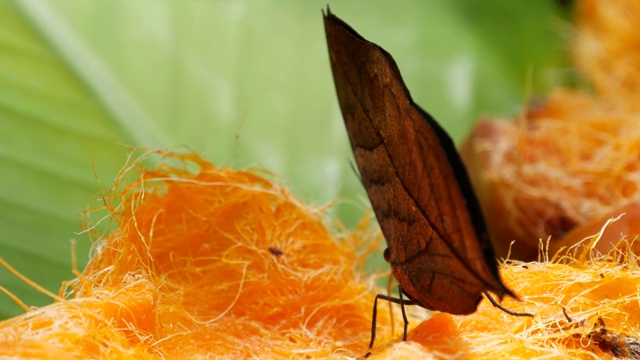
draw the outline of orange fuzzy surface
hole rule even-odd
[[[578,11],[576,17],[576,25],[578,29],[572,48],[573,60],[576,66],[588,79],[597,94],[620,106],[629,107],[636,110],[640,109],[637,99],[640,88],[640,37],[638,33],[638,24],[640,24],[640,2],[633,0],[618,0],[614,1],[600,0],[581,0],[578,4]]]
[[[525,114],[510,121],[486,120],[480,122],[463,145],[461,151],[480,200],[498,256],[505,256],[511,250],[512,258],[529,261],[537,257],[539,239],[551,238],[551,249],[570,243],[561,239],[569,237],[574,244],[582,238],[574,233],[592,234],[610,217],[626,214],[620,221],[627,224],[629,238],[640,234],[640,218],[637,211],[624,211],[640,201],[640,164],[637,157],[640,152],[640,119],[638,95],[640,90],[640,37],[637,28],[640,23],[640,2],[633,0],[610,1],[596,0],[577,1],[575,41],[572,47],[574,61],[582,74],[593,86],[593,92],[557,88],[537,104],[532,105]],[[600,243],[601,250],[611,249],[620,238],[618,233]]]
[[[109,195],[105,203],[117,228],[100,240],[88,266],[76,279],[63,286],[57,302],[0,323],[0,355],[21,358],[109,359],[298,358],[343,358],[364,356],[368,351],[373,300],[377,293],[384,293],[373,281],[384,274],[368,275],[361,269],[367,254],[379,245],[380,236],[370,232],[366,222],[353,233],[339,232],[339,227],[330,225],[320,209],[306,205],[258,171],[237,171],[216,167],[197,155],[161,153],[164,158],[157,169],[149,170],[136,163],[125,168],[138,170],[138,179]],[[529,263],[509,262],[502,267],[502,278],[523,300],[505,299],[503,304],[512,310],[534,312],[535,318],[519,318],[505,314],[484,300],[475,314],[466,317],[438,313],[430,318],[424,310],[408,307],[412,329],[406,342],[397,341],[402,334],[396,305],[394,336],[386,304],[378,307],[378,338],[370,358],[482,358],[546,356],[550,358],[593,358],[610,356],[594,344],[595,321],[602,317],[609,332],[635,338],[640,328],[639,303],[640,269],[634,260],[623,253],[611,253],[609,258],[576,257]],[[563,306],[571,318],[570,322],[562,313]]]
[[[195,155],[165,155],[176,167],[164,162],[153,171],[139,167],[140,178],[113,196],[105,203],[118,227],[98,244],[96,253],[84,271],[61,292],[73,294],[68,299],[2,323],[0,331],[1,352],[44,357],[55,349],[68,358],[228,358],[261,357],[287,358],[293,355],[320,357],[338,355],[359,347],[359,337],[370,330],[372,277],[356,270],[364,261],[358,250],[367,238],[354,233],[338,240],[325,228],[321,211],[303,204],[287,191],[254,172],[218,168]]]
[[[555,90],[540,108],[532,110],[525,122],[483,121],[478,124],[462,151],[468,164],[494,240],[499,256],[506,256],[512,240],[517,240],[511,252],[518,259],[531,260],[537,257],[538,239],[550,236],[554,242],[577,227],[626,205],[640,200],[640,165],[636,159],[640,149],[640,128],[637,124],[640,119],[636,113],[614,107],[609,103],[577,91]],[[640,234],[640,229],[636,226],[630,233]]]

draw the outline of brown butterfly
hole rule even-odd
[[[324,22],[332,70],[340,106],[361,178],[388,246],[384,254],[399,285],[399,299],[379,294],[374,305],[371,346],[375,337],[375,317],[378,298],[405,305],[415,304],[425,308],[455,314],[469,314],[475,312],[483,294],[487,295],[494,305],[499,306],[486,291],[495,292],[501,299],[506,295],[517,297],[502,282],[499,276],[497,263],[479,204],[464,166],[452,140],[441,126],[427,113],[414,103],[403,81],[396,63],[388,52],[359,35],[355,30],[328,10]],[[404,340],[406,338],[407,320],[402,307],[405,324]],[[500,307],[513,315],[532,316],[527,314],[514,313]]]

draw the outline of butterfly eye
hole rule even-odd
[[[384,258],[387,263],[390,263],[391,253],[390,249],[388,248],[386,248],[383,253]]]

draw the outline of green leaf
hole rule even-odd
[[[340,198],[346,199],[332,211],[351,227],[367,208],[364,194],[347,163],[351,155],[335,95],[328,60],[320,10],[326,6],[326,1],[256,0],[194,1],[6,0],[0,2],[0,48],[0,185],[0,256],[31,279],[57,294],[61,281],[72,278],[70,239],[76,239],[80,268],[87,262],[90,245],[88,237],[76,235],[82,228],[78,217],[83,210],[101,206],[92,196],[100,193],[100,180],[107,189],[130,150],[125,145],[171,148],[185,144],[222,165],[266,168],[282,175],[284,181],[307,201],[320,204]],[[535,2],[444,0],[395,2],[350,0],[332,4],[332,11],[356,28],[362,35],[386,48],[396,59],[415,100],[436,117],[459,141],[480,114],[510,115],[518,111],[529,83],[534,94],[543,94],[549,86],[543,71],[562,65],[560,41],[552,26],[561,20],[552,0]],[[41,306],[52,301],[0,268],[0,283],[29,305]],[[23,311],[6,297],[0,297],[0,317],[12,316]],[[527,68],[534,70],[529,82]]]

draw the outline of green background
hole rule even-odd
[[[61,281],[71,279],[71,239],[77,241],[77,253],[81,269],[88,259],[90,240],[81,234],[80,212],[102,205],[95,197],[101,186],[108,188],[133,145],[171,149],[185,144],[220,165],[266,168],[280,175],[283,182],[309,203],[320,204],[343,199],[330,213],[352,227],[367,207],[366,197],[348,163],[351,155],[334,91],[320,13],[327,1],[237,0],[0,0],[0,256],[33,280],[57,294]],[[393,2],[391,1],[332,1],[331,9],[361,34],[393,54],[416,101],[439,120],[458,142],[481,115],[510,116],[519,112],[525,99],[543,94],[550,88],[566,81],[567,11],[551,1],[443,0]],[[32,307],[53,302],[1,268],[0,283]],[[0,298],[0,319],[23,311],[3,294]]]

